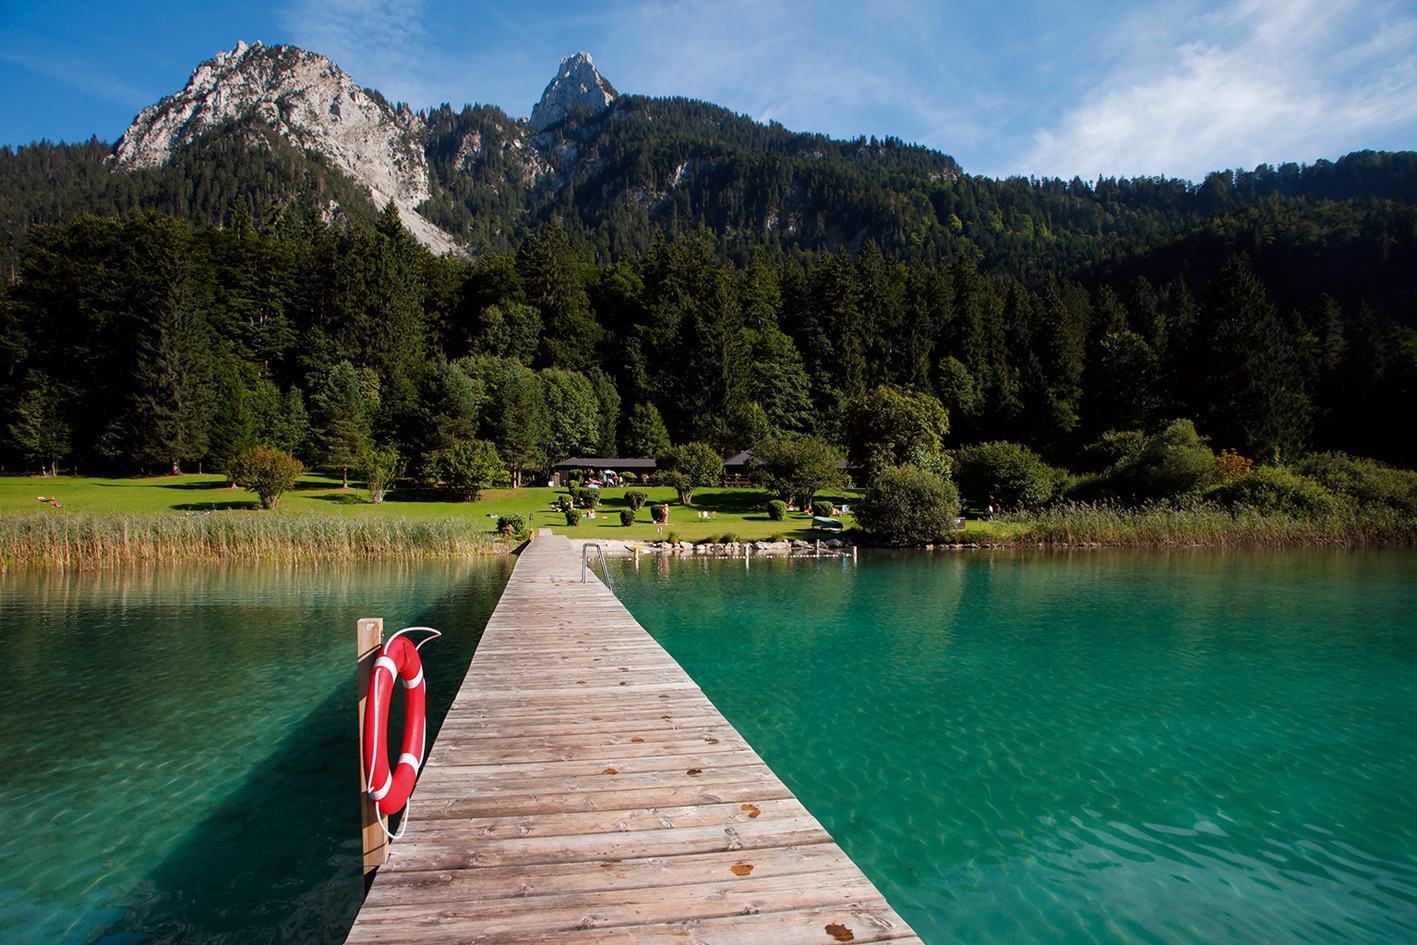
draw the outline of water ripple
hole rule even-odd
[[[628,572],[622,592],[635,615],[655,633],[928,941],[996,943],[1411,942],[1417,921],[1417,747],[1407,728],[1417,711],[1417,555],[1409,551],[1248,554],[1100,553],[1073,556],[865,557],[853,572],[804,561],[743,570],[667,569],[636,582]]]

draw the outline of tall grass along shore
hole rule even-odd
[[[479,522],[456,518],[404,519],[319,515],[214,514],[185,516],[155,513],[105,513],[77,512],[59,517],[41,513],[0,517],[0,570],[23,566],[70,570],[136,564],[159,564],[223,560],[255,562],[438,558],[500,554],[510,550],[510,543],[484,530]]]
[[[1387,505],[1362,507],[1346,504],[1326,512],[1260,511],[1246,505],[1232,508],[1209,502],[1175,505],[1157,502],[1137,507],[1116,506],[1103,503],[1064,503],[1044,510],[1010,513],[1000,518],[1008,527],[1006,543],[1078,546],[1091,544],[1143,546],[1252,547],[1417,543],[1417,520]]]

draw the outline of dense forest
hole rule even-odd
[[[624,97],[600,115],[574,115],[543,133],[536,145],[550,163],[535,174],[510,140],[518,126],[489,106],[425,113],[436,194],[420,211],[467,242],[469,256],[434,258],[406,234],[392,205],[378,210],[343,176],[256,126],[236,123],[179,151],[165,168],[113,173],[101,142],[0,149],[0,209],[6,268],[0,300],[0,455],[7,470],[64,467],[90,473],[225,467],[243,449],[262,442],[329,469],[349,469],[374,443],[398,450],[411,476],[434,477],[438,458],[465,440],[491,441],[512,475],[535,474],[569,454],[653,455],[671,443],[708,442],[724,456],[778,433],[811,433],[858,455],[849,413],[882,388],[933,399],[945,410],[946,446],[1009,440],[1079,472],[1116,462],[1117,444],[1188,418],[1212,447],[1262,462],[1334,450],[1417,466],[1417,448],[1388,421],[1417,407],[1417,154],[1360,152],[1336,161],[1214,174],[1198,185],[1172,180],[994,180],[964,175],[949,157],[895,140],[836,141],[762,125],[704,103]],[[475,131],[475,157],[449,154]]]

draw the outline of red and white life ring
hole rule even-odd
[[[365,712],[363,737],[364,781],[369,795],[384,815],[391,815],[403,809],[413,789],[424,757],[426,722],[426,687],[420,657],[416,647],[407,638],[395,635],[384,646],[374,665]],[[395,678],[404,684],[405,721],[400,755],[392,773],[389,768],[387,727]]]

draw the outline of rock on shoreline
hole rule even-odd
[[[718,543],[710,542],[696,543],[685,541],[676,542],[588,539],[566,536],[579,556],[585,544],[599,544],[607,556],[628,557],[635,555],[637,548],[640,554],[651,554],[715,558],[772,557],[811,557],[819,555],[853,555],[856,548],[855,544],[836,538],[814,542],[801,540],[772,542],[764,541]]]

